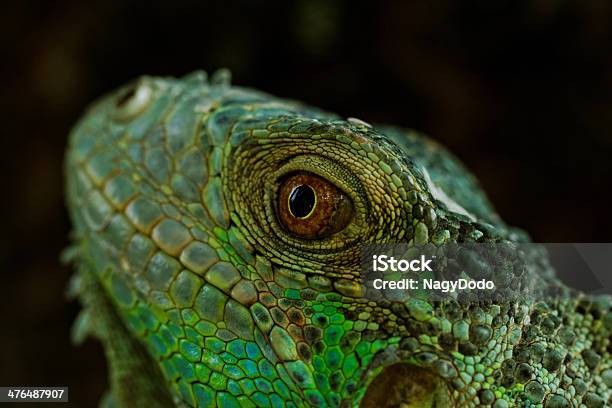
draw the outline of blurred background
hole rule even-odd
[[[93,339],[76,348],[69,344],[69,329],[79,305],[65,301],[63,295],[70,269],[57,262],[70,228],[62,197],[62,158],[68,132],[90,101],[141,74],[180,76],[196,69],[231,68],[235,83],[303,101],[345,116],[415,128],[432,136],[450,148],[475,172],[505,221],[527,229],[538,242],[611,242],[612,229],[611,205],[612,155],[612,2],[605,0],[538,0],[366,2],[344,0],[135,2],[114,0],[90,1],[14,1],[3,5],[0,20],[1,83],[0,89],[2,192],[2,216],[0,322],[0,385],[70,385],[71,406],[93,407],[107,386],[106,369],[101,347]]]

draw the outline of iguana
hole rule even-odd
[[[102,341],[109,365],[110,390],[101,404],[125,407],[451,407],[604,407],[612,402],[611,297],[589,297],[566,288],[555,276],[542,251],[532,256],[533,264],[520,278],[508,269],[506,279],[530,284],[532,293],[555,293],[551,298],[499,299],[465,304],[451,300],[374,301],[361,296],[360,247],[365,244],[402,242],[416,244],[529,242],[528,235],[502,222],[475,179],[454,156],[432,140],[412,130],[372,125],[354,118],[345,119],[298,102],[231,85],[228,71],[222,70],[209,77],[201,70],[180,79],[144,76],[95,102],[72,130],[65,160],[66,199],[73,225],[72,246],[65,257],[77,266],[69,289],[84,305],[72,333],[77,341],[90,332]]]

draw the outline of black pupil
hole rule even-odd
[[[290,194],[289,199],[290,210],[293,215],[298,218],[303,218],[310,214],[315,204],[315,194],[313,190],[310,186],[306,185],[301,185],[294,188]]]

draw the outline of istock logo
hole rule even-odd
[[[433,259],[427,259],[425,255],[421,255],[418,259],[407,260],[403,259],[397,260],[394,256],[380,255],[373,255],[373,271],[381,271],[379,272],[391,271],[395,272],[399,271],[403,272],[408,271],[419,272],[428,271],[432,271],[431,267],[429,266]]]

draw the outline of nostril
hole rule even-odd
[[[407,408],[448,407],[453,406],[447,386],[443,379],[430,370],[406,363],[398,363],[387,367],[374,379],[366,390],[365,395],[360,403],[360,408]]]
[[[141,114],[146,109],[150,102],[153,94],[152,89],[144,80],[141,80],[131,86],[121,94],[117,98],[114,104],[114,116],[117,120],[124,121],[130,120]]]
[[[122,107],[136,95],[136,87],[134,86],[129,89],[117,100],[116,105],[117,109]]]

